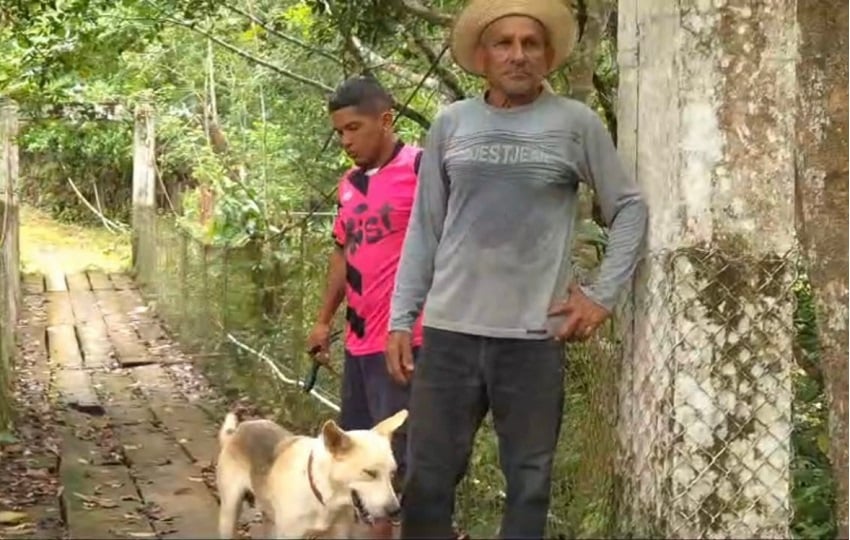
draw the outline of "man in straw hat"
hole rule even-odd
[[[564,400],[564,349],[561,342],[587,339],[609,315],[637,264],[645,235],[647,208],[635,183],[625,173],[606,128],[590,108],[544,89],[544,78],[563,64],[577,40],[573,14],[561,0],[472,0],[456,19],[451,38],[454,59],[462,68],[486,79],[488,90],[480,96],[450,104],[437,116],[426,139],[413,211],[406,237],[392,301],[387,355],[388,369],[398,381],[410,380],[414,370],[410,331],[424,304],[424,341],[413,380],[408,431],[408,467],[403,503],[402,534],[403,538],[450,538],[455,489],[466,470],[476,432],[486,412],[491,410],[499,444],[500,465],[506,479],[506,502],[500,529],[501,538],[543,538],[547,520],[553,459],[559,434]],[[585,287],[571,283],[571,247],[581,181],[593,189],[610,230],[607,251],[596,279]]]

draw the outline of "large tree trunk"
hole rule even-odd
[[[643,537],[713,538],[788,538],[790,517],[792,361],[794,336],[791,285],[795,276],[794,177],[794,125],[789,113],[795,105],[796,16],[793,2],[684,2],[621,0],[619,4],[619,150],[641,184],[650,207],[647,258],[637,272],[633,303],[627,311],[626,355],[621,382],[619,427],[622,444],[623,503],[619,511],[624,531]]]
[[[829,401],[830,455],[837,484],[836,510],[839,524],[839,537],[847,539],[848,535],[848,306],[848,67],[848,5],[846,0],[797,0],[797,17],[800,33],[800,43],[797,70],[799,88],[796,121],[798,150],[797,159],[798,227],[816,302],[824,379]]]

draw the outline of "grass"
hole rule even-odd
[[[24,273],[44,273],[53,268],[60,268],[68,274],[94,268],[109,272],[120,272],[129,268],[131,257],[129,235],[113,233],[104,228],[94,228],[57,222],[46,213],[33,207],[22,206],[20,210],[20,236],[21,268]]]

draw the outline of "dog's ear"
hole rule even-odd
[[[386,437],[391,436],[393,432],[403,425],[409,415],[407,409],[403,409],[388,418],[382,421],[372,428],[374,431]]]
[[[352,448],[352,442],[350,438],[333,420],[329,420],[322,426],[322,432],[324,443],[326,448],[332,455],[337,456],[346,452]]]

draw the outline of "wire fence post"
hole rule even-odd
[[[188,264],[189,260],[188,253],[189,244],[188,233],[180,227],[176,227],[176,233],[178,244],[179,283],[178,287],[179,319],[179,331],[183,336],[188,335],[186,323],[189,309]]]
[[[15,329],[21,297],[20,274],[18,183],[19,168],[17,139],[18,133],[18,109],[15,102],[8,100],[0,100],[0,171],[0,232],[0,245],[2,249],[0,256],[0,323],[0,391],[0,429],[6,426],[11,414],[11,406],[8,396],[10,371],[15,348]]]
[[[305,327],[306,269],[306,243],[308,222],[304,221],[299,225],[298,250],[299,255],[298,260],[297,310],[295,339],[297,350],[303,350],[306,348]]]
[[[146,103],[142,103],[136,108],[135,115],[133,150],[132,205],[132,264],[136,278],[143,287],[150,282],[151,273],[155,267],[155,211],[156,175],[155,135],[153,107]]]
[[[230,306],[229,299],[228,279],[229,273],[230,250],[226,245],[223,249],[222,258],[222,282],[221,305],[221,323],[222,333],[221,337],[222,341],[226,340],[226,337],[229,331],[228,311]]]

